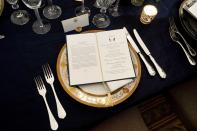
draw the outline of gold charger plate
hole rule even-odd
[[[0,0],[0,17],[2,13],[3,12],[4,4],[4,0]]]
[[[181,24],[182,25],[184,29],[188,34],[189,35],[194,39],[197,40],[197,20],[192,16],[184,10],[185,9],[183,8],[188,6],[190,2],[195,1],[197,2],[197,0],[184,0],[181,4],[179,10],[179,17]]]
[[[78,87],[73,87],[69,86],[68,74],[67,67],[67,56],[66,43],[62,48],[58,56],[57,63],[56,67],[57,71],[58,78],[63,88],[72,98],[81,103],[89,106],[96,107],[104,108],[107,107],[111,107],[112,105],[107,102],[108,100],[108,99],[107,95],[94,95],[86,92],[80,88]],[[131,96],[136,89],[139,83],[141,76],[141,66],[139,58],[137,54],[133,49],[131,46],[129,46],[134,66],[134,67],[136,74],[136,78],[134,78],[133,82],[129,83],[115,91],[111,93],[112,96],[113,106],[119,104]],[[84,33],[97,32],[101,30],[99,30],[91,30]]]

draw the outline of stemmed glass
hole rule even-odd
[[[116,0],[116,2],[114,6],[110,8],[109,7],[109,12],[113,17],[117,17],[121,15],[120,14],[118,10],[119,6],[120,0]]]
[[[95,6],[93,7],[100,8],[100,6],[98,0],[96,0],[94,4],[92,5]]]
[[[101,28],[105,28],[109,26],[111,22],[110,21],[109,17],[105,14],[107,9],[108,8],[116,1],[114,0],[98,0],[96,1],[97,3],[101,9],[100,8],[100,13],[95,15],[93,18],[93,23],[96,27]]]
[[[16,10],[18,11],[14,11],[11,15],[11,22],[17,25],[22,25],[26,24],[29,20],[29,13],[28,15],[27,11],[23,10]],[[8,3],[12,5],[12,9],[16,9],[15,10],[19,8],[19,5],[17,4],[18,2],[18,0],[6,0]]]
[[[40,34],[45,34],[50,31],[51,27],[51,25],[46,21],[42,20],[39,13],[38,8],[40,8],[42,1],[40,0],[22,0],[23,2],[28,8],[33,9],[37,18],[37,20],[33,23],[32,28],[35,33]]]
[[[60,7],[56,5],[53,4],[52,0],[48,0],[48,4],[43,10],[43,14],[46,18],[51,19],[55,19],[59,17],[62,13],[62,11]]]
[[[77,16],[79,16],[85,14],[89,14],[90,16],[90,9],[89,8],[85,6],[84,1],[85,0],[80,1],[82,2],[82,5],[77,7],[75,10],[76,17]]]

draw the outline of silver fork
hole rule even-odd
[[[178,29],[176,25],[173,17],[171,17],[169,18],[170,26],[171,30],[172,30],[180,36],[183,40],[186,45],[187,48],[189,52],[192,56],[196,56],[196,51],[191,47],[183,36]]]
[[[47,110],[49,117],[50,125],[52,130],[57,130],[58,128],[58,124],[53,115],[48,105],[46,98],[46,92],[47,92],[44,84],[41,77],[39,76],[38,76],[34,78],[34,80],[36,84],[39,94],[43,97]]]
[[[56,92],[54,88],[54,83],[53,85],[54,81],[54,77],[50,67],[49,64],[45,64],[47,65],[43,65],[42,67],[44,74],[46,80],[48,84],[50,84],[55,97],[56,105],[57,105],[57,109],[58,117],[62,119],[64,119],[66,117],[66,113],[57,96]]]
[[[173,41],[178,43],[180,45],[184,52],[188,60],[191,65],[196,65],[196,63],[194,59],[192,59],[192,58],[189,54],[189,52],[188,54],[185,48],[184,48],[182,44],[179,40],[174,31],[174,29],[173,31],[170,27],[169,29],[170,37],[171,37]]]

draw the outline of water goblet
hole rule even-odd
[[[19,7],[18,2],[18,0],[6,0],[8,3],[12,5],[12,9],[13,9],[17,11],[14,11],[11,15],[11,22],[17,25],[22,25],[26,24],[29,20],[29,15],[26,10],[16,10],[16,9],[20,8]]]
[[[116,0],[116,2],[114,6],[110,8],[109,9],[109,13],[114,17],[116,17],[120,16],[119,9],[118,11],[120,0]]]
[[[100,8],[99,2],[96,0],[94,4],[93,5],[94,7],[99,8]]]
[[[62,12],[61,8],[57,5],[54,5],[52,1],[53,0],[47,0],[48,4],[43,10],[43,14],[46,18],[51,19],[55,19],[59,17],[62,13]]]
[[[40,8],[42,1],[40,0],[22,0],[23,2],[28,8],[33,9],[37,18],[37,20],[33,23],[32,28],[35,33],[40,34],[45,34],[50,31],[51,27],[51,25],[46,21],[41,19],[38,9],[39,8]]]
[[[82,5],[77,7],[75,10],[76,17],[77,16],[79,16],[85,14],[89,14],[90,16],[90,9],[89,8],[85,6],[84,0],[81,0],[82,4]]]
[[[95,15],[93,18],[93,21],[92,21],[94,25],[98,28],[105,28],[109,26],[111,22],[110,23],[110,18],[105,14],[107,9],[108,8],[116,1],[114,0],[98,0],[96,1],[98,5],[99,5],[101,9],[100,8],[100,13]]]

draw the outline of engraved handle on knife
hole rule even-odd
[[[143,55],[139,52],[140,53],[138,53],[145,65],[148,71],[148,72],[151,76],[155,76],[156,73],[153,67],[148,63]]]
[[[165,72],[159,65],[151,55],[152,54],[148,55],[151,60],[155,66],[155,67],[159,74],[161,78],[166,78],[166,73]]]

